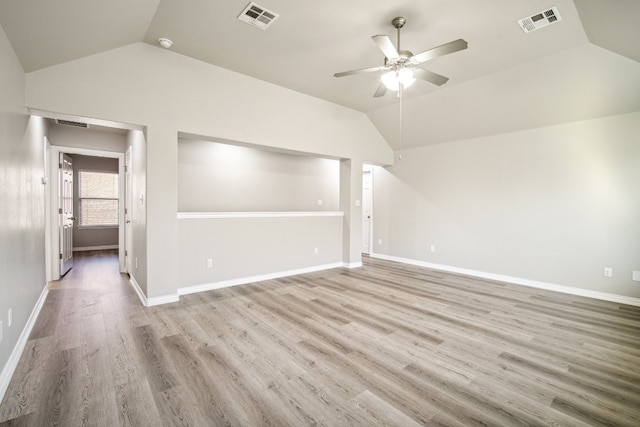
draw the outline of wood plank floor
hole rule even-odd
[[[0,409],[0,425],[121,426],[189,425],[193,426],[420,425],[449,426],[472,425],[595,425],[640,426],[640,308],[472,278],[366,258],[362,269],[338,269],[186,296],[177,303],[149,308],[142,307],[124,275],[118,274],[117,255],[108,251],[78,255],[75,268],[63,279],[50,285],[50,291]]]

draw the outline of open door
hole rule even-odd
[[[66,274],[73,266],[73,229],[75,218],[73,210],[73,168],[72,159],[68,154],[60,153],[59,170],[59,224],[60,236],[59,240],[60,244],[60,276]]]

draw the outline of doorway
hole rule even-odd
[[[72,252],[71,241],[65,238],[63,223],[63,219],[67,217],[71,219],[77,217],[75,213],[69,212],[61,206],[61,179],[59,179],[60,169],[64,166],[60,161],[64,155],[71,155],[76,154],[88,156],[116,158],[118,162],[118,246],[119,272],[126,272],[125,247],[126,243],[125,234],[125,171],[125,154],[121,153],[72,147],[51,146],[49,158],[50,206],[50,228],[47,232],[50,241],[51,271],[50,280],[57,280],[67,271],[63,270],[72,265],[72,258],[65,263],[60,261],[70,255],[68,251]]]

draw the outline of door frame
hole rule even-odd
[[[124,205],[125,210],[123,219],[124,223],[124,239],[125,243],[124,247],[125,253],[125,272],[132,275],[132,265],[131,263],[133,250],[132,227],[132,207],[133,203],[132,194],[132,152],[132,146],[128,146],[125,155],[124,166],[125,184]]]
[[[368,232],[369,239],[368,252],[366,252],[368,255],[372,255],[374,246],[373,241],[374,241],[373,234],[373,223],[374,219],[373,206],[373,199],[374,171],[372,167],[364,163],[362,173],[363,177],[362,184],[362,215],[364,215],[365,210],[369,207],[370,213]],[[364,175],[368,173],[369,174],[370,180],[370,187],[367,191],[364,186]],[[365,197],[365,191],[369,192],[369,197]],[[370,206],[365,206],[368,200]],[[364,217],[360,220],[364,223]],[[365,231],[363,228],[363,237]],[[360,245],[363,247],[365,245]]]
[[[46,232],[49,237],[50,245],[49,245],[51,276],[50,280],[57,280],[60,278],[59,253],[59,247],[60,239],[59,235],[58,204],[58,194],[59,188],[58,184],[59,162],[60,153],[69,154],[74,154],[98,157],[118,158],[119,193],[118,236],[119,272],[126,272],[125,259],[125,250],[126,246],[125,237],[125,217],[124,213],[125,201],[125,182],[124,165],[125,155],[124,153],[73,147],[51,145],[49,156],[49,211],[50,215],[49,228]]]

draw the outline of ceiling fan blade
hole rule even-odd
[[[387,89],[385,85],[381,83],[378,88],[374,94],[374,97],[381,97],[385,95]]]
[[[334,77],[342,77],[356,74],[360,74],[377,72],[382,71],[387,69],[387,67],[383,66],[379,66],[377,67],[373,67],[362,69],[348,71],[336,73],[335,72]]]
[[[420,68],[412,68],[414,76],[421,79],[434,84],[440,86],[446,83],[449,79],[446,77],[430,71]]]
[[[377,36],[372,36],[372,38],[378,47],[389,60],[394,60],[398,58],[399,54],[388,36],[384,35],[375,35]]]
[[[468,44],[464,39],[459,39],[454,41],[450,42],[415,55],[411,57],[411,61],[415,63],[422,63],[435,58],[458,51],[466,49]]]

